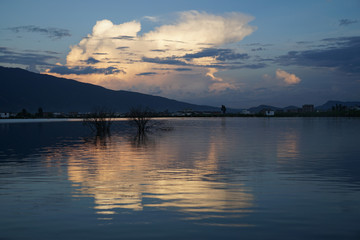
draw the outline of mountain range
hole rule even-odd
[[[0,67],[0,112],[20,112],[23,108],[30,112],[37,112],[40,107],[47,112],[89,112],[99,107],[105,107],[116,112],[127,112],[132,107],[148,107],[153,110],[158,112],[165,111],[173,112],[186,109],[191,109],[197,111],[220,111],[220,107],[202,106],[151,95],[128,91],[119,90],[117,91],[104,88],[100,86],[80,82],[73,80],[51,76],[46,74],[40,74],[31,72],[18,68],[12,68]]]
[[[351,101],[353,102],[347,101],[340,101],[330,100],[323,104],[318,106],[314,106],[314,109],[317,110],[322,111],[326,111],[331,110],[333,106],[339,105],[349,107],[356,107],[354,106],[360,107],[360,101]],[[250,109],[247,110],[252,113],[257,113],[264,109],[266,109],[276,111],[282,110],[285,112],[292,110],[296,110],[302,107],[292,106],[284,107],[284,108],[272,106],[270,105],[258,105],[260,106],[248,108]]]
[[[40,107],[47,112],[89,112],[98,107],[105,107],[115,112],[128,112],[130,108],[139,106],[148,107],[153,110],[159,112],[167,111],[172,112],[188,109],[196,111],[206,111],[219,112],[221,107],[216,107],[199,105],[178,101],[162,97],[122,90],[111,90],[100,86],[84,83],[69,79],[55,77],[45,74],[40,74],[17,68],[8,68],[0,66],[0,112],[12,112],[16,113],[24,109],[30,112],[37,112]],[[336,105],[340,105],[349,107],[360,106],[360,102],[329,101],[324,104],[314,108],[321,111],[329,110]],[[280,110],[284,110],[297,109],[297,106],[290,106],[283,108],[276,107],[268,105],[260,105],[247,109],[251,112],[255,113],[259,112],[263,109]],[[240,109],[228,109],[228,112],[240,112]]]

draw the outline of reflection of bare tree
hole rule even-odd
[[[83,120],[83,124],[93,131],[98,136],[102,136],[109,135],[110,133],[110,128],[112,124],[114,115],[112,112],[103,107],[99,108],[96,108],[93,112],[86,115]]]
[[[138,132],[138,135],[143,135],[148,131],[150,126],[149,123],[153,115],[152,110],[151,112],[149,108],[145,108],[141,106],[137,107],[132,107],[129,112],[128,115],[129,120],[133,123],[134,123],[137,128]]]
[[[85,143],[90,143],[97,147],[104,148],[106,148],[109,142],[111,142],[111,136],[109,135],[95,135],[97,136],[93,136],[85,138],[84,139]]]
[[[132,145],[132,146],[137,147],[142,147],[147,146],[147,145],[149,141],[148,135],[145,133],[141,134],[137,134],[135,138],[133,138]]]

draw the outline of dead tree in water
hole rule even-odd
[[[138,134],[141,135],[145,135],[145,134],[149,127],[149,125],[148,125],[150,120],[153,115],[152,110],[151,112],[149,108],[137,107],[132,107],[129,112],[128,115],[128,119],[134,123],[135,123],[136,126],[138,130]]]
[[[113,122],[113,120],[114,114],[110,111],[109,111],[104,108],[99,108],[94,111],[93,112],[86,115],[83,120],[83,125],[84,125],[91,129],[91,131],[95,132],[97,136],[104,136],[108,134],[110,134],[110,128]]]

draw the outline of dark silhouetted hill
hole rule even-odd
[[[360,106],[360,102],[350,102],[336,101],[330,100],[332,101],[328,101],[324,104],[316,107],[316,109],[320,110],[321,111],[326,111],[330,110],[337,105],[345,106],[347,107],[351,107]]]
[[[275,111],[281,109],[281,108],[276,107],[268,105],[260,105],[256,107],[252,107],[247,110],[250,111],[252,113],[258,113],[263,110],[271,110]]]
[[[339,106],[348,107],[346,108],[357,107],[355,106],[359,107],[360,106],[360,102],[358,101],[348,102],[350,101],[327,101],[325,104],[315,107],[316,110],[323,111],[323,112],[326,111],[332,110],[332,108],[338,105]],[[248,108],[250,109],[247,110],[253,113],[258,113],[263,110],[269,110],[278,111],[282,110],[282,111],[286,112],[294,110],[301,109],[301,107],[293,106],[284,107],[284,108],[267,105],[258,105],[260,106]]]
[[[0,112],[19,112],[24,108],[30,112],[36,112],[40,106],[45,112],[88,112],[93,110],[97,107],[106,107],[117,112],[127,112],[129,108],[139,106],[148,107],[156,111],[167,111],[172,112],[180,110],[189,109],[200,111],[219,111],[219,108],[196,105],[169,99],[162,97],[121,90],[117,91],[111,90],[98,86],[64,78],[60,78],[44,74],[39,74],[16,68],[10,68],[0,67]]]

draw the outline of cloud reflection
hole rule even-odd
[[[111,219],[114,214],[128,210],[135,211],[140,211],[146,208],[154,208],[161,210],[172,208],[187,214],[189,220],[212,218],[211,216],[223,217],[230,214],[239,214],[250,212],[253,205],[253,196],[242,184],[229,183],[219,180],[216,176],[219,172],[218,165],[219,143],[222,139],[210,139],[196,149],[191,142],[182,140],[180,144],[175,142],[178,138],[161,137],[153,141],[149,140],[144,144],[136,144],[129,138],[117,136],[113,136],[105,141],[88,141],[76,147],[62,149],[62,155],[68,156],[67,161],[68,178],[76,189],[72,197],[94,197],[95,210],[100,215],[99,219]]]
[[[284,134],[279,137],[277,148],[277,155],[278,161],[282,162],[286,162],[290,159],[296,159],[299,155],[299,137],[297,132],[295,131],[285,131]]]

